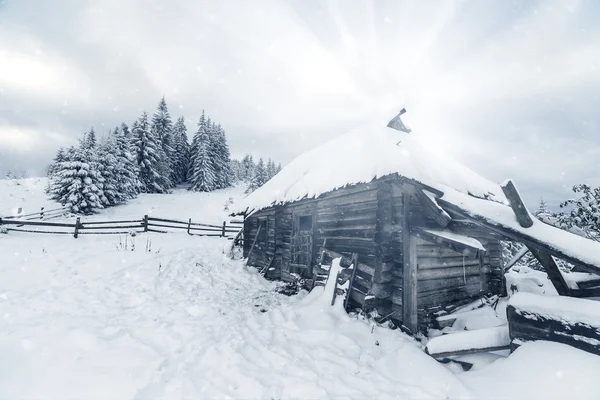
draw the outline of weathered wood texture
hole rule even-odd
[[[568,323],[561,319],[551,319],[546,316],[539,315],[527,310],[520,310],[511,305],[507,306],[507,313],[511,343],[511,350],[513,350],[523,343],[528,341],[543,340],[556,342],[566,344],[594,354],[600,355],[600,329],[580,322],[572,322]]]

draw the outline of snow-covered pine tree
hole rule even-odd
[[[246,154],[242,160],[241,163],[242,164],[241,179],[242,180],[246,182],[251,182],[252,178],[253,178],[254,174],[255,165],[251,154]]]
[[[265,165],[263,160],[261,156],[254,170],[254,174],[246,192],[249,193],[253,192],[267,182],[267,174]]]
[[[165,179],[161,175],[161,158],[162,148],[159,140],[150,129],[147,112],[143,112],[139,119],[135,122],[132,128],[133,144],[136,160],[139,170],[139,179],[141,183],[141,191],[147,193],[167,193],[169,188],[164,185]]]
[[[213,163],[216,179],[216,189],[231,187],[232,175],[230,161],[230,151],[227,142],[225,132],[221,125],[217,124],[218,125],[213,125],[212,129],[211,142],[213,150]]]
[[[275,171],[276,173],[276,174],[280,172],[282,170],[282,166],[281,163],[278,163],[278,164]]]
[[[103,204],[104,208],[118,205],[125,202],[126,198],[123,194],[119,192],[117,183],[119,171],[118,160],[116,156],[117,150],[115,142],[109,137],[102,137],[99,141],[91,153],[92,161],[92,165],[97,165],[97,169],[102,178],[102,182]]]
[[[242,171],[242,165],[240,160],[235,159],[231,159],[230,166],[231,172],[232,170],[233,181],[234,183],[242,181],[242,175],[241,177]]]
[[[276,166],[274,162],[271,158],[269,158],[267,164],[266,169],[266,173],[268,180],[275,176],[276,172]]]
[[[210,121],[207,120],[203,111],[198,124],[198,130],[195,134],[192,143],[189,180],[190,186],[189,190],[208,192],[215,189],[215,181],[216,179],[210,154],[211,144],[208,129]]]
[[[91,214],[102,208],[107,201],[102,190],[104,182],[92,153],[92,148],[88,147],[89,141],[82,140],[79,148],[71,147],[64,152],[64,160],[57,165],[55,172],[50,178],[48,192],[51,198],[61,204],[70,208],[73,213]]]
[[[558,220],[562,229],[568,229],[576,227],[582,230],[588,238],[598,241],[600,241],[600,187],[594,188],[586,184],[581,184],[573,186],[573,192],[581,196],[577,199],[570,199],[560,204],[561,209],[571,208],[569,212],[561,212],[558,216]]]
[[[188,178],[188,174],[190,154],[190,150],[184,116],[178,117],[178,119],[173,128],[173,138],[175,145],[175,151],[174,158],[175,156],[174,175],[175,183],[180,184],[186,182]]]
[[[175,160],[174,156],[175,150],[172,135],[172,123],[164,95],[159,102],[157,109],[152,118],[151,131],[158,140],[160,144],[158,152],[160,162],[157,166],[157,170],[161,177],[161,186],[169,189],[175,186],[173,181]]]
[[[50,177],[55,174],[55,173],[59,167],[59,164],[64,161],[65,161],[66,157],[65,148],[60,147],[53,161],[48,167],[46,173],[47,171],[47,176]]]
[[[130,133],[127,133],[127,127],[124,123],[120,129],[116,127],[113,133],[113,139],[115,143],[115,155],[117,159],[117,190],[125,201],[137,197],[141,189],[141,183],[138,178],[139,172],[137,163],[130,147]]]
[[[537,218],[538,217],[541,215],[547,216],[551,216],[553,214],[552,213],[548,207],[546,201],[542,198],[541,197],[540,202],[538,209],[534,214]]]
[[[91,129],[88,133],[84,134],[83,138],[80,141],[81,145],[85,148],[91,149],[91,148],[95,147],[97,141],[95,132],[94,128],[91,128]]]

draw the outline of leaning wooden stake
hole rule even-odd
[[[190,234],[191,224],[192,219],[190,217],[189,219],[187,229],[187,233]]]
[[[552,256],[547,252],[531,246],[527,246],[528,249],[546,270],[549,278],[555,287],[559,295],[569,296],[571,291]],[[501,186],[504,193],[521,227],[526,228],[533,226],[533,220],[517,190],[514,184],[511,180],[506,180]]]

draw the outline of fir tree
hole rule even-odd
[[[203,111],[198,124],[198,130],[194,136],[192,144],[190,184],[190,190],[208,192],[214,190],[216,178],[210,153],[212,146],[209,134],[209,121],[207,121]]]
[[[246,154],[242,160],[241,163],[241,172],[240,176],[243,181],[249,182],[251,181],[254,174],[255,165],[251,154]]]
[[[269,158],[267,164],[266,170],[266,174],[268,179],[269,180],[277,174],[275,163]]]
[[[87,147],[90,141],[82,140],[82,145],[78,148],[72,147],[64,152],[64,161],[59,162],[56,167],[55,172],[51,177],[48,192],[51,198],[61,204],[70,208],[73,213],[91,214],[104,207],[107,202],[103,192],[104,180],[99,171],[97,163],[94,161],[91,148]]]
[[[91,149],[95,147],[97,141],[95,132],[93,128],[91,128],[91,129],[88,133],[84,134],[83,139],[80,140],[80,145],[82,148]]]
[[[534,214],[538,218],[543,215],[544,216],[550,216],[553,214],[552,213],[549,209],[546,202],[543,198],[542,199],[541,197],[540,202],[538,209]]]
[[[161,186],[171,189],[174,185],[173,181],[174,175],[174,166],[175,162],[174,157],[175,150],[172,135],[172,123],[165,99],[163,96],[159,102],[156,112],[153,114],[151,130],[153,134],[158,140],[160,144],[158,148],[159,163],[157,166],[158,172],[161,177],[160,182]]]
[[[95,149],[91,152],[92,164],[97,166],[97,170],[102,178],[102,191],[103,195],[102,199],[104,208],[121,204],[126,201],[125,196],[119,191],[117,181],[119,172],[119,163],[116,155],[117,151],[116,146],[112,138],[108,137],[100,140]]]
[[[177,121],[173,128],[173,138],[175,145],[175,153],[174,175],[175,183],[178,184],[188,181],[188,174],[190,154],[190,149],[184,117],[180,117]]]
[[[230,161],[230,151],[227,143],[224,129],[219,125],[213,125],[211,131],[211,143],[213,168],[215,172],[216,181],[215,184],[216,188],[225,188],[231,186],[232,176]]]
[[[141,183],[141,191],[147,193],[168,193],[168,187],[164,185],[165,179],[161,175],[161,156],[162,150],[160,142],[151,130],[149,126],[147,112],[143,113],[133,126],[132,131],[133,141],[136,159],[139,170],[139,179]]]
[[[254,174],[246,193],[252,192],[260,187],[267,182],[267,172],[262,158],[260,158],[254,170]]]
[[[131,151],[130,145],[131,135],[127,131],[127,126],[123,124],[121,129],[116,128],[113,132],[113,139],[115,143],[115,155],[117,159],[116,181],[118,191],[124,200],[133,199],[139,194],[141,188],[141,184],[138,177],[139,172],[134,155]]]

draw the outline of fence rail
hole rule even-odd
[[[184,230],[191,236],[208,236],[233,238],[238,236],[243,226],[243,222],[235,221],[228,222],[224,221],[221,225],[193,222],[191,218],[185,221],[145,216],[140,220],[88,221],[82,221],[78,216],[74,223],[57,222],[35,221],[24,219],[16,219],[12,217],[0,217],[0,226],[4,226],[7,231],[52,234],[71,234],[76,238],[81,234],[96,234],[100,235],[115,234],[127,234],[131,232],[141,233],[146,232],[167,233],[173,230]],[[44,230],[32,229],[28,227],[44,227]]]
[[[56,209],[45,210],[45,207],[41,207],[40,211],[38,212],[26,214],[20,214],[22,208],[19,208],[19,214],[14,216],[6,216],[1,218],[6,219],[13,219],[34,220],[38,219],[42,220],[47,219],[57,218],[69,213],[69,208],[67,207],[56,208]]]

